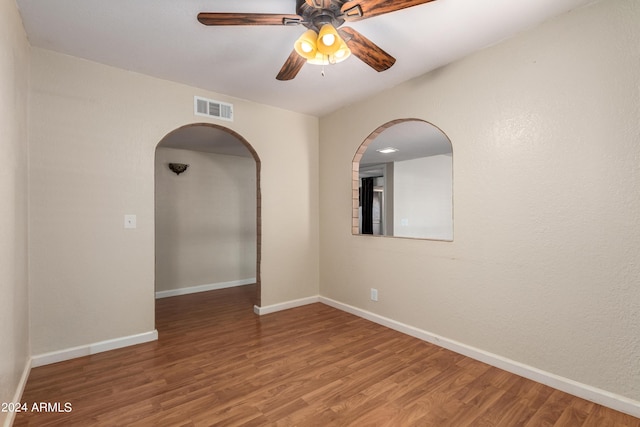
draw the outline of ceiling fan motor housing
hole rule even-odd
[[[345,22],[342,16],[341,7],[346,2],[338,0],[332,0],[329,2],[324,2],[324,7],[312,7],[304,0],[298,0],[297,12],[303,19],[302,24],[307,28],[319,31],[322,26],[326,24],[330,24],[335,28],[337,28]]]

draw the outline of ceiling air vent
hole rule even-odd
[[[194,99],[194,114],[197,115],[211,117],[228,121],[233,121],[233,105],[231,104],[195,96]]]

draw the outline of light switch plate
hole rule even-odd
[[[133,229],[137,228],[137,220],[136,215],[132,214],[127,214],[125,215],[124,216],[124,228],[127,229]]]

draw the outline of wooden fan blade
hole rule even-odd
[[[392,66],[395,62],[395,58],[390,55],[370,40],[352,28],[348,27],[338,28],[338,32],[349,48],[354,56],[358,58],[374,69],[379,72],[386,70]]]
[[[281,81],[292,80],[298,73],[306,62],[306,59],[300,56],[294,49],[289,56],[283,65],[280,71],[276,77],[276,79]]]
[[[341,11],[344,15],[344,19],[347,21],[356,21],[384,14],[434,1],[435,0],[396,0],[392,1],[384,0],[353,0],[343,4]]]
[[[302,18],[298,15],[280,14],[229,13],[216,13],[202,12],[197,15],[198,21],[204,25],[215,26],[225,26],[262,25],[287,25],[298,24],[302,22]]]
[[[331,4],[331,0],[305,0],[306,3],[310,6],[316,8],[327,9],[329,8]]]

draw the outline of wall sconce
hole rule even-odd
[[[178,175],[181,173],[185,172],[189,166],[188,164],[178,163],[169,163],[168,165],[170,170],[177,174]]]

